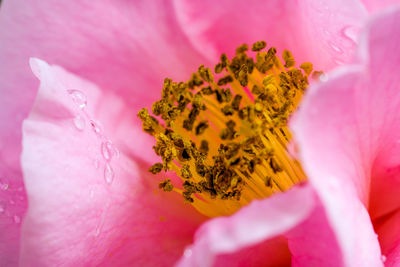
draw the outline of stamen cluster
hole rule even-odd
[[[291,137],[287,124],[291,114],[295,111],[302,96],[308,85],[308,78],[313,69],[311,63],[302,63],[299,69],[295,67],[295,61],[289,50],[284,50],[282,54],[283,64],[277,55],[277,49],[273,47],[266,50],[266,42],[262,41],[253,44],[251,48],[256,60],[248,55],[248,46],[244,44],[236,48],[236,56],[229,60],[225,54],[221,54],[220,61],[214,68],[214,73],[202,64],[187,82],[174,82],[170,79],[165,79],[160,100],[152,104],[153,117],[145,108],[137,114],[143,123],[143,130],[156,138],[157,142],[153,149],[162,158],[162,163],[156,163],[149,170],[154,174],[164,171],[174,170],[183,181],[182,186],[174,186],[170,179],[160,182],[159,187],[165,191],[176,191],[182,194],[186,202],[197,204],[197,209],[203,209],[214,200],[239,201],[241,206],[256,198],[266,197],[277,191],[284,191],[294,184],[303,181],[305,177],[298,162],[286,150]],[[219,213],[230,213],[231,209],[224,206]],[[321,72],[314,72],[313,76],[319,76]],[[155,116],[161,119],[161,123]]]

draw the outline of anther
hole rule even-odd
[[[285,49],[282,53],[283,64],[277,55],[277,49],[273,47],[266,49],[266,41],[260,41],[253,44],[249,53],[249,45],[243,44],[236,49],[236,56],[229,60],[225,53],[221,55],[220,60],[214,67],[214,74],[209,67],[201,65],[188,81],[177,83],[168,78],[164,80],[160,99],[152,105],[152,112],[157,118],[150,115],[146,108],[137,113],[143,124],[143,130],[156,138],[155,153],[161,157],[162,161],[151,166],[149,171],[156,175],[162,171],[174,171],[182,180],[181,184],[173,185],[171,180],[167,179],[159,183],[159,188],[167,192],[174,191],[182,194],[184,201],[191,204],[206,216],[213,216],[231,214],[253,199],[267,197],[274,193],[285,190],[294,184],[305,180],[305,176],[298,161],[285,149],[291,138],[287,122],[297,106],[308,85],[308,77],[318,78],[323,73],[314,71],[311,63],[304,63],[298,68],[291,52]],[[256,54],[249,57],[248,53]]]

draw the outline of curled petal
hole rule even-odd
[[[283,236],[279,236],[274,238],[266,240],[255,245],[249,246],[232,253],[228,253],[217,255],[213,266],[217,267],[232,266],[290,266],[291,262],[291,254],[289,250],[288,243],[287,239]]]
[[[276,195],[268,199],[260,201],[254,201],[250,204],[231,216],[213,219],[204,224],[196,233],[194,244],[186,249],[185,255],[181,259],[177,266],[212,266],[216,256],[223,254],[229,254],[237,252],[242,249],[248,247],[261,243],[268,239],[274,238],[288,231],[307,218],[314,208],[315,202],[315,198],[311,189],[307,186],[302,186],[285,193]]]
[[[390,9],[374,18],[369,24],[368,28],[363,37],[364,41],[361,46],[361,57],[366,65],[365,77],[363,76],[363,86],[359,89],[364,101],[359,104],[360,119],[368,130],[368,138],[371,149],[371,160],[372,164],[371,175],[370,211],[373,218],[383,216],[400,208],[400,201],[398,191],[400,184],[400,102],[400,80],[397,72],[400,62],[400,37],[400,7]]]
[[[173,263],[191,240],[194,231],[204,218],[191,208],[184,205],[174,196],[154,193],[152,185],[146,181],[151,180],[141,166],[142,162],[134,161],[123,153],[119,153],[107,134],[110,130],[105,127],[101,128],[93,114],[98,100],[103,96],[96,86],[69,73],[58,67],[49,66],[43,61],[33,59],[31,64],[34,72],[41,83],[33,109],[23,125],[23,146],[22,163],[29,202],[29,209],[23,224],[22,235],[21,264],[41,266],[103,264],[110,266],[136,264],[155,266]],[[88,99],[85,106],[83,99]]]
[[[366,260],[373,266],[380,264],[380,248],[368,217],[367,208],[374,220],[383,220],[385,215],[399,208],[398,189],[399,143],[400,137],[398,127],[400,120],[398,109],[400,102],[398,75],[392,72],[398,68],[400,60],[399,46],[400,20],[400,9],[396,8],[383,13],[371,20],[362,38],[357,64],[342,68],[330,74],[327,82],[311,86],[299,111],[292,124],[299,147],[303,165],[309,179],[326,207],[328,216],[333,222],[333,228],[346,255],[346,262],[350,264],[363,265]],[[363,224],[355,223],[362,220]],[[347,219],[343,220],[345,212]]]
[[[38,82],[33,76],[27,63],[32,56],[41,58],[53,64],[57,64],[80,76],[95,82],[103,91],[114,92],[122,97],[123,101],[129,104],[133,112],[155,100],[159,94],[163,79],[168,75],[176,79],[186,79],[195,66],[207,62],[191,45],[177,22],[170,1],[88,1],[82,0],[62,2],[51,0],[30,1],[6,0],[1,3],[0,22],[0,62],[6,63],[0,65],[0,107],[0,161],[4,164],[0,165],[0,172],[5,172],[11,168],[16,173],[20,173],[21,134],[21,125],[31,109],[38,87]],[[21,180],[21,176],[7,175],[11,178]],[[137,131],[136,134],[144,136],[142,132]]]
[[[373,230],[369,215],[364,205],[368,202],[368,194],[370,178],[363,168],[369,163],[368,152],[369,147],[360,145],[360,139],[365,138],[364,132],[360,131],[353,101],[355,96],[353,88],[357,88],[357,82],[360,75],[360,68],[355,67],[340,70],[335,74],[331,75],[328,82],[309,88],[309,93],[303,103],[302,108],[295,118],[292,125],[300,150],[302,165],[306,172],[308,178],[315,189],[325,207],[329,219],[332,223],[332,227],[338,240],[345,258],[346,265],[377,266],[381,265],[379,243]],[[340,105],[335,104],[340,101]]]

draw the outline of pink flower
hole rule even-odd
[[[381,249],[388,266],[396,266],[399,257],[397,177],[398,171],[397,150],[398,146],[396,76],[399,40],[399,10],[392,10],[372,20],[363,36],[357,61],[352,61],[357,41],[355,37],[368,14],[390,3],[385,1],[336,1],[304,1],[301,5],[294,1],[254,1],[247,4],[226,2],[190,1],[76,1],[62,2],[46,0],[27,3],[16,0],[3,2],[0,11],[0,62],[4,62],[0,68],[1,107],[0,160],[0,224],[1,228],[0,261],[6,265],[16,265],[19,253],[20,264],[25,266],[70,265],[172,265],[184,254],[178,264],[199,265],[257,264],[312,266],[381,266]],[[255,201],[232,216],[209,220],[181,201],[179,197],[154,190],[157,182],[147,172],[148,164],[155,159],[150,147],[153,141],[143,133],[136,117],[137,110],[157,99],[164,75],[183,81],[200,63],[212,65],[220,52],[232,52],[237,45],[244,42],[251,43],[262,38],[281,49],[290,49],[299,61],[311,61],[317,69],[330,70],[339,64],[354,63],[329,75],[329,81],[312,87],[293,124],[303,163],[310,183],[261,201]],[[45,60],[31,59],[30,66],[41,85],[30,71],[28,61],[32,56]],[[21,228],[21,221],[27,208],[27,201],[29,206]]]

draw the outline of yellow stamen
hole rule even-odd
[[[153,165],[149,171],[156,175],[162,171],[173,171],[182,179],[182,183],[173,185],[170,179],[163,180],[158,186],[165,191],[174,191],[182,195],[185,201],[192,204],[199,212],[210,217],[231,214],[254,199],[265,198],[275,193],[287,190],[295,184],[307,180],[298,161],[288,153],[287,146],[291,139],[291,135],[287,125],[290,115],[295,111],[302,96],[308,85],[308,78],[312,72],[312,63],[302,63],[299,69],[295,67],[295,60],[290,51],[284,50],[282,54],[283,64],[278,56],[276,48],[272,47],[265,51],[266,42],[260,41],[253,44],[251,49],[255,54],[255,60],[247,55],[248,45],[242,45],[237,48],[235,57],[230,61],[224,53],[221,57],[221,61],[215,67],[213,72],[202,64],[188,82],[177,83],[165,78],[161,99],[153,104],[152,109],[153,115],[161,117],[162,124],[145,109],[141,110],[138,115],[143,122],[143,130],[156,138],[157,142],[153,148],[163,161]],[[322,72],[314,72],[312,76],[318,77]]]

